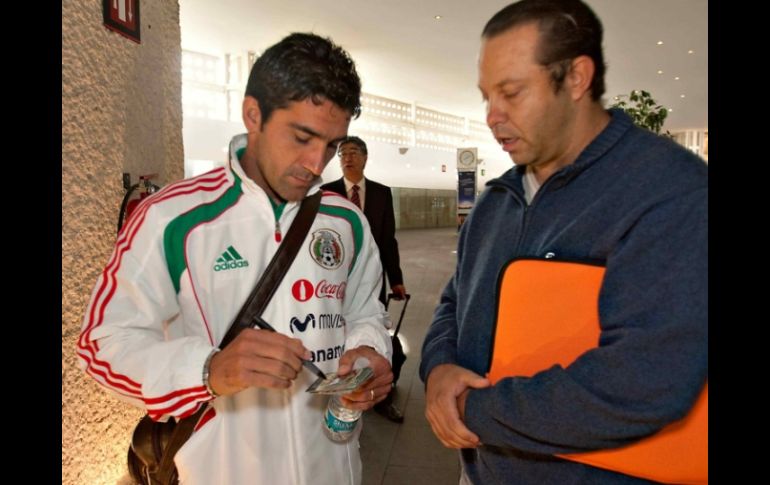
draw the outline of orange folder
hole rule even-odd
[[[498,313],[490,371],[487,376],[493,384],[505,377],[520,376],[529,377],[556,364],[566,367],[585,352],[598,346],[600,330],[598,308],[598,298],[605,269],[600,266],[568,261],[518,259],[508,264],[502,275],[498,297]],[[689,484],[708,484],[708,387],[706,383],[697,401],[686,417],[639,441],[619,448],[600,450],[585,453],[556,455],[562,458],[634,476],[666,483]]]

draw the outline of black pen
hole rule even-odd
[[[323,379],[327,378],[325,374],[312,362],[308,360],[302,359],[302,364],[309,370],[319,377]],[[255,316],[253,321],[255,325],[261,329],[269,331],[276,332],[276,330],[267,322],[259,316]]]

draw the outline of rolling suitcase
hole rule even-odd
[[[394,331],[392,338],[393,355],[392,358],[392,371],[394,376],[393,385],[395,385],[399,378],[402,367],[406,359],[406,356],[400,341],[398,335],[404,316],[406,308],[410,299],[410,294],[406,294],[404,300],[404,304],[401,311],[400,317]],[[387,310],[391,299],[396,299],[395,294],[391,293],[387,297],[385,308]]]

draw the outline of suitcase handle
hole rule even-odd
[[[387,311],[389,304],[391,299],[398,300],[404,300],[404,305],[401,312],[400,317],[396,326],[393,337],[395,338],[398,334],[404,317],[406,308],[411,297],[411,294],[406,293],[404,299],[397,297],[394,293],[390,293],[387,297],[385,305],[385,310]]]

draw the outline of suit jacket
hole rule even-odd
[[[397,240],[395,238],[395,221],[391,191],[389,187],[366,178],[365,186],[364,214],[369,223],[373,237],[378,247],[383,268],[390,287],[403,283],[403,278],[400,263]],[[321,189],[335,192],[347,198],[343,177],[332,182],[322,185]],[[379,298],[385,302],[386,287],[384,278],[383,287]]]

